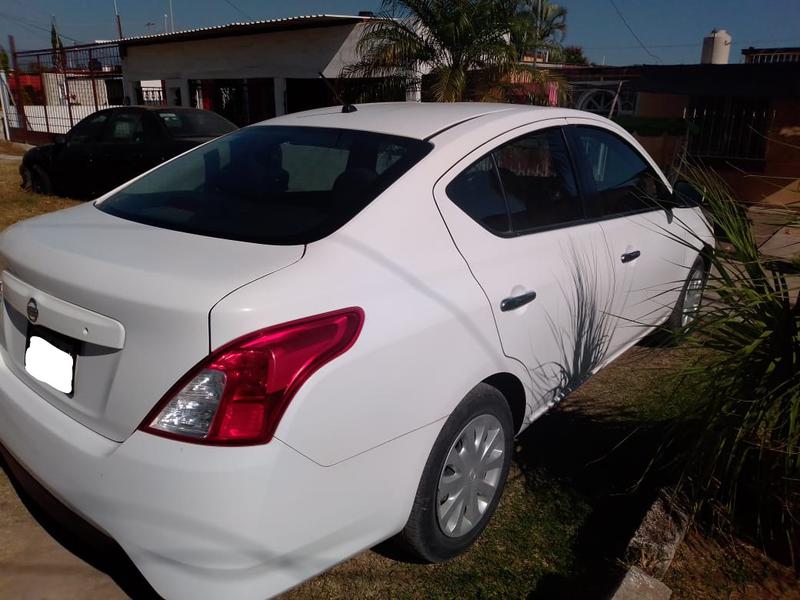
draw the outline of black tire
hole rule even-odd
[[[708,270],[705,259],[701,256],[698,256],[691,268],[684,283],[677,302],[670,316],[665,325],[670,340],[674,342],[685,329],[683,321],[684,307],[690,284],[699,275],[702,279],[702,286],[701,290],[705,290],[708,274]],[[697,307],[699,310],[699,303]]]
[[[39,194],[50,195],[53,193],[52,183],[49,176],[43,168],[37,165],[24,168],[22,176],[23,179],[22,184],[24,190]]]
[[[31,173],[29,168],[23,167],[21,171],[21,176],[22,180],[20,185],[21,189],[29,192],[32,191],[31,177]]]
[[[503,395],[494,387],[481,383],[468,394],[446,421],[433,447],[423,472],[409,520],[398,538],[401,545],[421,559],[428,562],[440,562],[455,557],[469,548],[485,529],[501,498],[510,465],[513,446],[514,429],[511,411]],[[495,418],[503,432],[503,453],[497,464],[502,462],[494,494],[483,513],[469,531],[461,535],[445,534],[439,522],[437,512],[440,502],[439,493],[439,481],[444,472],[446,459],[462,433],[476,418]],[[495,466],[492,470],[497,475]]]

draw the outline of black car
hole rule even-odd
[[[193,108],[128,106],[98,111],[84,118],[64,136],[57,136],[53,144],[32,148],[24,155],[20,170],[23,188],[40,193],[61,195],[76,198],[90,198],[97,197],[168,159],[209,140],[237,129],[236,125],[213,112]]]

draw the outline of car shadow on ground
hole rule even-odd
[[[552,573],[543,577],[529,594],[530,599],[571,598],[607,598],[616,589],[624,573],[619,561],[627,544],[661,487],[674,481],[674,475],[664,470],[647,469],[665,437],[666,422],[643,423],[593,406],[592,397],[575,397],[583,394],[579,391],[534,423],[516,440],[515,461],[527,489],[534,495],[544,486],[561,485],[569,488],[590,506],[591,513],[583,520],[572,545],[573,562],[568,575]],[[92,566],[108,575],[132,598],[151,600],[159,597],[118,545],[83,521],[61,505],[42,504],[41,493],[34,498],[28,493],[29,485],[20,485],[20,472],[3,465],[24,505],[44,529],[65,548]],[[418,562],[390,540],[372,549],[383,556],[405,562]]]
[[[664,442],[669,425],[667,421],[647,423],[586,409],[592,398],[568,399],[532,424],[516,441],[514,460],[525,482],[526,489],[535,497],[541,497],[543,486],[566,486],[589,505],[591,511],[578,530],[572,546],[574,561],[567,575],[552,573],[545,575],[528,595],[530,599],[578,598],[595,599],[611,597],[626,573],[621,560],[629,541],[662,488],[675,483],[675,471],[650,465]],[[372,550],[384,557],[410,563],[420,562],[392,538]]]
[[[556,480],[567,485],[583,498],[592,510],[578,531],[573,544],[574,563],[568,576],[557,574],[546,575],[529,595],[530,599],[571,598],[606,598],[611,596],[621,581],[625,570],[620,562],[627,545],[662,486],[674,480],[668,471],[650,468],[650,464],[664,438],[666,423],[643,424],[599,415],[574,408],[558,407],[539,419],[518,438],[515,459],[530,490]]]
[[[607,598],[613,593],[625,572],[619,561],[628,542],[663,485],[675,481],[671,474],[662,470],[648,470],[651,460],[657,453],[664,438],[665,423],[644,424],[584,410],[585,400],[572,402],[568,399],[530,426],[516,441],[515,461],[525,481],[526,488],[533,491],[556,481],[573,489],[591,508],[591,513],[581,526],[573,542],[574,563],[568,575],[547,574],[529,594],[530,599],[569,598]],[[20,485],[26,474],[3,463],[4,469],[29,512],[47,532],[65,548],[92,566],[110,576],[130,598],[150,600],[160,598],[118,545],[72,513],[65,506],[42,501],[41,493],[29,494],[30,485]],[[390,540],[372,549],[384,556],[405,562],[418,562]]]

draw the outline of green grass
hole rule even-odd
[[[426,565],[395,561],[370,550],[290,592],[285,598],[341,598],[348,597],[371,598],[416,598],[449,599],[456,593],[464,598],[519,598],[527,596],[548,575],[568,577],[574,572],[573,545],[578,531],[591,511],[590,505],[566,483],[544,476],[533,483],[517,469],[513,469],[502,500],[489,527],[476,545],[464,555],[444,564]]]
[[[49,196],[43,196],[24,191],[20,187],[19,163],[11,160],[0,160],[0,231],[18,221],[71,206],[76,205],[75,201]]]
[[[691,402],[690,388],[681,387],[673,394],[677,373],[695,359],[681,349],[635,348],[591,379],[564,401],[561,407],[532,426],[517,442],[516,459],[499,508],[478,543],[460,558],[433,566],[394,561],[373,551],[365,552],[291,591],[286,598],[451,598],[455,595],[467,598],[521,598],[537,593],[547,597],[561,593],[605,560],[595,548],[587,551],[585,547],[599,529],[592,517],[600,505],[605,510],[613,493],[628,506],[632,501],[627,491],[644,473],[650,456],[641,451],[643,444],[652,450],[661,439],[638,430],[653,426],[678,413],[685,402]],[[624,518],[615,519],[613,499],[607,524],[612,531]],[[618,445],[630,435],[630,441]]]

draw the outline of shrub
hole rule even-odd
[[[797,284],[787,277],[785,266],[761,257],[748,219],[730,190],[715,173],[690,165],[683,165],[681,176],[703,192],[710,222],[726,241],[707,254],[711,269],[704,304],[696,318],[679,334],[686,345],[704,348],[701,361],[684,374],[696,387],[696,401],[672,431],[672,437],[682,439],[684,450],[680,456],[683,472],[679,488],[707,515],[712,515],[715,524],[733,524],[759,536],[761,542],[775,549],[776,542],[799,567],[800,533],[800,295]]]

